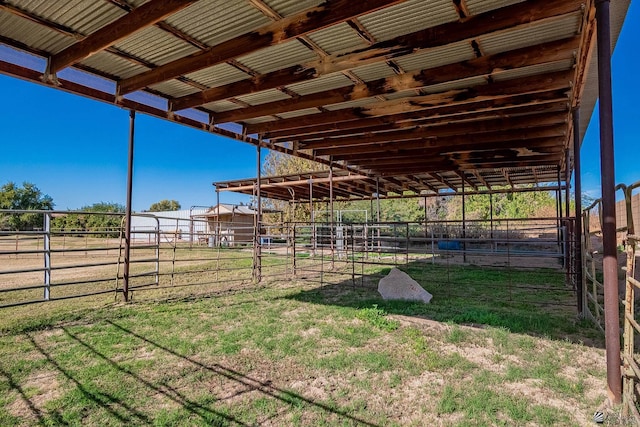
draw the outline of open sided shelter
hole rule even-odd
[[[211,0],[9,0],[0,2],[0,72],[252,144],[264,148],[302,157],[412,191],[425,187],[434,193],[444,186],[453,190],[493,186],[488,176],[497,172],[512,186],[516,169],[520,181],[533,184],[570,179],[570,172],[579,163],[579,147],[596,100],[600,96],[602,152],[606,310],[612,320],[617,312],[617,277],[609,50],[621,27],[629,1],[592,0],[368,0],[257,0],[235,1]],[[618,327],[613,320],[607,323],[608,358],[614,365],[619,351]],[[610,371],[609,383],[615,400],[619,400],[619,369]],[[127,206],[130,215],[130,180]],[[132,112],[131,148],[134,116]]]

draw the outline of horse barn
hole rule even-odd
[[[337,277],[355,285],[363,283],[370,265],[440,265],[441,277],[454,290],[453,265],[469,265],[512,269],[545,266],[564,280],[556,295],[545,302],[599,323],[606,336],[608,398],[613,403],[624,401],[624,410],[639,420],[636,386],[640,370],[632,345],[639,327],[634,318],[634,289],[640,284],[633,276],[636,246],[630,207],[624,224],[616,223],[616,191],[630,201],[638,185],[620,186],[614,182],[613,129],[610,58],[629,7],[630,0],[237,0],[8,0],[0,2],[0,73],[130,110],[129,178],[124,226],[106,246],[118,246],[115,290],[125,300],[152,287],[181,285],[178,268],[180,253],[195,254],[194,235],[171,247],[170,273],[161,269],[164,250],[159,241],[138,245],[131,227],[131,187],[137,112],[256,146],[256,177],[215,183],[216,194],[233,191],[254,196],[248,248],[209,248],[208,255],[192,255],[190,259],[216,261],[207,281],[255,283],[270,277],[304,277],[324,283]],[[548,191],[557,197],[555,216],[518,221],[493,218],[481,221],[465,218],[465,201],[471,195]],[[580,150],[580,146],[598,99],[601,143],[602,198],[591,207],[581,206]],[[67,231],[50,228],[51,216],[45,212],[43,240],[44,270],[45,282],[6,290],[34,290],[34,300],[3,301],[4,307],[42,301],[43,285],[45,300],[91,294],[78,279],[57,282],[49,260],[54,236],[71,241]],[[318,162],[317,171],[279,176],[261,176],[261,155],[269,150]],[[380,221],[380,203],[395,198],[423,199],[425,220],[417,223]],[[458,198],[462,205],[462,221],[427,221],[426,205],[431,198]],[[266,198],[311,212],[306,223],[266,219]],[[630,254],[625,305],[619,310],[617,238],[621,235]],[[364,221],[344,221],[334,204],[357,199],[369,207]],[[224,278],[225,261],[244,259],[243,268],[232,267],[234,278]],[[218,242],[223,233],[216,224],[206,228],[198,225]],[[114,292],[113,281],[100,284],[103,293]],[[624,355],[617,315],[624,321]],[[21,271],[0,271],[0,280]],[[602,250],[593,247],[592,237],[601,239]],[[599,261],[602,276],[590,268]]]

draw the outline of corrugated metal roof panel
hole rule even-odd
[[[453,6],[453,2],[449,0],[433,0],[429,1],[421,0],[409,0],[400,4],[370,13],[359,18],[360,21],[369,32],[374,36],[377,41],[382,41],[390,39],[400,35],[409,33],[441,24],[458,20],[458,15]]]
[[[354,75],[366,82],[380,79],[389,77],[395,75],[394,70],[385,63],[384,62],[358,67],[352,70],[351,70]]]
[[[196,72],[185,75],[187,78],[209,87],[215,87],[233,83],[242,80],[249,78],[250,76],[242,71],[226,63],[222,63]]]
[[[251,124],[262,123],[276,120],[277,119],[272,116],[264,116],[260,117],[254,118],[244,120],[245,123]]]
[[[424,50],[414,54],[408,55],[395,59],[395,61],[403,70],[408,71],[427,69],[445,65],[475,58],[475,54],[471,44],[466,41],[456,43],[431,49]]]
[[[390,94],[384,95],[385,99],[389,100],[393,100],[417,95],[417,93],[415,89],[408,89],[410,90],[406,90]]]
[[[203,105],[203,107],[214,112],[222,112],[240,109],[242,106],[236,103],[227,100],[218,101],[209,103]]]
[[[297,117],[314,114],[320,113],[320,110],[316,108],[309,108],[307,109],[303,109],[295,111],[287,112],[283,113],[279,113],[276,115],[284,119],[289,118]]]
[[[19,8],[44,19],[55,22],[82,34],[85,35],[89,34],[120,17],[126,14],[124,10],[106,1],[84,0],[68,0],[64,2],[59,2],[36,0],[28,0],[18,1],[12,0],[7,2],[14,5]]]
[[[334,54],[351,51],[355,49],[367,47],[368,45],[347,23],[341,23],[322,30],[309,34],[309,38],[329,54]]]
[[[466,0],[467,10],[473,15],[475,15],[492,10],[508,6],[517,3],[523,2],[525,0]]]
[[[138,7],[145,3],[146,3],[151,0],[125,0],[126,3],[133,7]]]
[[[153,89],[158,91],[171,97],[178,97],[187,95],[199,92],[199,90],[195,87],[180,81],[174,79],[150,86]]]
[[[240,63],[259,73],[263,74],[316,59],[314,52],[309,49],[297,40],[292,41],[268,47],[247,55],[237,58]]]
[[[0,9],[0,36],[18,41],[32,48],[45,51],[54,54],[73,44],[76,40],[72,37],[64,35],[60,33],[41,26],[29,20],[11,14]]]
[[[349,108],[355,108],[360,107],[380,101],[376,98],[364,98],[366,99],[361,99],[344,102],[333,104],[328,105],[324,106],[324,108],[331,111]]]
[[[271,22],[266,16],[245,1],[209,0],[201,0],[194,4],[167,18],[166,22],[185,33],[210,46],[214,46],[256,29]]]
[[[91,56],[82,61],[80,63],[94,69],[117,77],[122,79],[131,77],[134,75],[147,71],[148,68],[108,52],[102,51]]]
[[[492,79],[495,81],[500,81],[531,76],[533,75],[571,69],[574,64],[573,59],[566,59],[568,60],[558,61],[531,66],[508,70],[492,74]]]
[[[306,95],[310,94],[334,89],[352,85],[354,84],[351,80],[341,73],[333,73],[328,75],[298,83],[287,86],[287,89],[289,89],[300,95]]]
[[[172,61],[187,56],[200,50],[190,44],[156,27],[149,27],[133,34],[129,37],[114,46],[119,49],[151,63],[158,65],[163,65]]]
[[[240,96],[235,98],[241,101],[251,105],[257,105],[291,98],[290,96],[276,89],[271,89],[263,91]]]
[[[502,31],[481,36],[477,38],[481,50],[486,54],[493,54],[562,39],[570,37],[578,33],[581,21],[581,14],[577,13],[562,18],[548,19],[542,22],[537,22],[530,24],[522,25],[512,30]]]
[[[487,82],[486,78],[481,76],[478,76],[470,78],[448,82],[429,86],[423,88],[422,91],[423,93],[428,94],[442,92],[450,90],[460,89],[486,84]]]
[[[304,10],[305,9],[317,6],[325,0],[265,0],[264,3],[266,4],[282,16],[287,16],[295,14]]]

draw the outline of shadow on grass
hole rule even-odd
[[[210,364],[203,363],[191,357],[180,354],[172,349],[128,329],[108,319],[106,322],[123,334],[129,335],[155,348],[174,356],[199,369],[205,370],[217,376],[241,385],[244,389],[225,398],[228,399],[246,393],[254,391],[292,406],[308,405],[325,412],[334,414],[345,421],[353,424],[374,427],[378,425],[353,416],[338,408],[320,403],[296,393],[276,387],[269,381],[262,381],[216,363]],[[63,326],[62,331],[71,339],[82,346],[92,357],[104,361],[114,370],[140,383],[150,390],[169,399],[203,421],[207,425],[236,425],[247,426],[252,425],[225,411],[213,409],[210,405],[204,405],[195,401],[179,390],[164,384],[160,385],[144,377],[107,356],[70,329]],[[123,425],[132,423],[149,425],[153,423],[153,418],[128,404],[122,399],[94,389],[94,382],[81,381],[69,370],[64,367],[31,336],[26,334],[32,345],[50,364],[74,385],[84,398],[102,408]],[[2,372],[9,380],[11,388],[16,390],[25,400],[41,425],[45,423],[41,413],[30,401],[22,390],[6,373]],[[48,414],[53,416],[56,422],[64,423],[58,414]],[[214,399],[219,402],[224,399]]]
[[[390,272],[391,267],[385,266],[367,270],[363,274],[335,283],[331,283],[290,294],[284,298],[310,303],[362,308],[376,306],[388,313],[420,317],[443,322],[449,322],[480,327],[488,326],[504,328],[513,332],[583,343],[590,346],[604,348],[604,340],[601,334],[590,321],[580,318],[577,313],[575,292],[564,284],[564,272],[560,270],[539,268],[522,270],[468,265],[446,265],[417,261],[399,267],[432,294],[433,298],[430,304],[406,301],[384,301],[377,291],[378,280]]]

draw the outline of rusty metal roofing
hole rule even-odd
[[[399,192],[452,191],[464,182],[473,187],[551,183],[567,166],[565,154],[572,140],[571,108],[581,105],[580,135],[583,135],[596,101],[595,37],[594,0],[366,0],[242,0],[9,0],[0,2],[0,72],[207,131],[334,166],[336,171],[378,180]],[[612,38],[616,41],[630,0],[611,2]]]
[[[369,44],[351,27],[345,23],[341,23],[322,30],[311,33],[308,37],[322,49],[327,53],[331,55],[350,51],[361,48],[365,48]]]

